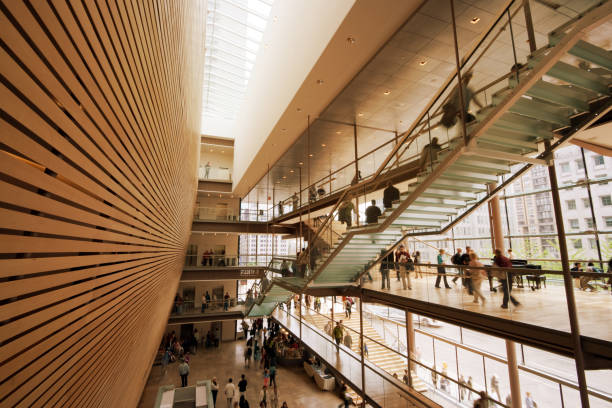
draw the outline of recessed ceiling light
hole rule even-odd
[[[290,173],[294,173],[294,170],[292,169],[291,168]]]
[[[286,176],[282,176],[283,180],[284,179],[288,178]]]
[[[276,181],[276,184],[280,184],[280,181]]]
[[[480,20],[480,18],[479,17],[475,17],[471,19],[470,22],[472,24],[477,24]]]
[[[308,157],[313,157],[313,154],[309,154]]]
[[[392,92],[390,90],[386,90],[382,93],[384,93],[384,95],[388,95]]]
[[[419,63],[420,66],[423,66],[427,64],[429,62],[426,60],[421,60]]]
[[[210,194],[207,194],[208,197],[210,197]]]
[[[317,79],[317,84],[320,85],[324,84],[324,80],[319,79],[318,81]]]
[[[336,131],[335,133],[339,135],[342,134],[342,131]]]
[[[346,38],[346,40],[348,44],[352,45],[355,44],[356,40],[354,37],[350,36]]]
[[[302,162],[297,163],[300,165],[301,165],[305,164]]]
[[[301,108],[297,108],[297,112],[301,112],[303,110]]]
[[[326,147],[326,144],[321,144],[322,147]]]
[[[360,112],[359,111],[358,116],[362,117],[364,114],[365,113]]]
[[[281,130],[282,132],[286,132],[288,130],[286,128],[282,128]]]

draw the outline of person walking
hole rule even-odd
[[[342,224],[346,223],[348,229],[352,226],[352,214],[355,212],[355,208],[349,195],[345,200],[340,206],[338,212],[338,219]]]
[[[411,284],[409,273],[409,268],[413,268],[413,263],[408,252],[407,252],[403,246],[400,246],[400,251],[399,263],[400,273],[402,284],[404,290],[408,289],[410,290],[412,289]]]
[[[224,296],[224,311],[228,311],[230,303],[230,297],[229,292],[225,292],[227,293]]]
[[[479,304],[479,297],[482,301],[483,306],[486,301],[482,293],[481,288],[482,281],[487,277],[486,271],[483,269],[470,269],[469,272],[471,279],[472,287],[474,296],[473,303]],[[478,267],[480,268],[485,266],[479,261],[478,255],[474,252],[470,252],[470,261],[469,266],[474,267]]]
[[[457,85],[450,95],[447,102],[443,107],[443,115],[439,123],[441,125],[448,129],[457,123],[457,118],[465,119],[466,123],[475,120],[474,116],[468,113],[470,102],[473,101],[480,108],[484,107],[474,96],[474,92],[468,85],[474,74],[470,71],[464,74],[461,79],[461,90]],[[463,105],[461,101],[461,96],[463,99]]]
[[[338,354],[340,350],[340,343],[342,342],[343,338],[343,329],[339,321],[334,328],[332,334],[337,346],[337,350]]]
[[[269,377],[270,387],[274,386],[275,388],[277,387],[276,380],[276,375],[277,371],[275,362],[273,362],[271,361],[269,372]]]
[[[234,384],[232,378],[229,378],[228,383],[225,387],[224,392],[225,395],[227,400],[227,404],[228,408],[232,407],[232,403],[236,393],[236,389]]]
[[[444,267],[440,265],[444,265],[444,260],[443,258],[445,253],[445,249],[440,249],[438,254],[437,257],[437,265],[438,263],[437,272],[438,274],[436,279],[435,286],[436,288],[440,288],[440,281],[443,276],[444,280],[445,288],[449,289],[451,287],[450,286],[447,281],[446,276],[446,272]]]
[[[261,392],[260,390],[259,401],[260,407],[265,407],[267,408],[268,392],[267,386],[265,385],[263,385]]]
[[[208,179],[210,175],[210,171],[211,167],[212,167],[210,162],[207,162],[205,166],[205,179]]]
[[[382,280],[382,290],[385,290],[385,282],[386,284],[386,289],[391,290],[390,289],[390,276],[389,278],[390,271],[393,267],[394,263],[394,256],[393,252],[389,252],[383,259],[380,265],[380,269]],[[381,255],[385,254],[386,250],[381,250]]]
[[[491,389],[492,394],[494,393],[497,395],[498,401],[502,401],[502,400],[499,388],[499,380],[496,374],[493,374],[490,379]]]
[[[485,391],[480,391],[479,394],[479,398],[474,402],[473,407],[474,408],[488,408],[489,406],[489,399]]]
[[[349,297],[347,297],[345,301],[345,314],[346,318],[350,320],[352,311],[352,307],[353,303],[352,299]]]
[[[416,251],[413,256],[415,267],[415,278],[423,278],[422,268],[419,264],[421,263],[421,255],[419,251]]]
[[[366,223],[369,224],[376,224],[378,221],[378,217],[382,214],[380,209],[376,204],[376,200],[371,200],[371,205],[367,207],[365,211],[366,219]]]
[[[466,248],[465,252],[461,257],[461,264],[466,266],[469,265],[470,260],[470,255],[472,251],[470,246],[466,246]],[[465,272],[465,279],[464,284],[468,291],[468,294],[471,295],[473,294],[472,283],[471,277],[469,272],[468,270],[466,274]]]
[[[451,258],[451,263],[454,265],[462,265],[462,249],[460,248],[456,248],[456,252],[455,253]],[[463,275],[463,268],[456,268],[456,276],[452,279],[452,283],[456,284],[456,281],[461,278],[462,278],[462,284],[464,281],[462,277]]]
[[[352,338],[349,331],[347,329],[347,332],[344,338],[343,342],[346,347],[350,349],[352,349]]]
[[[161,372],[162,376],[165,376],[167,371],[167,367],[170,361],[171,356],[170,355],[170,351],[167,349],[166,349],[162,358],[161,364],[162,362]]]
[[[297,193],[298,192],[294,192],[294,193],[292,197],[292,211],[296,211],[298,208],[299,199]]]
[[[342,403],[338,405],[338,408],[349,408],[350,404],[351,404],[352,400],[349,394],[348,393],[348,387],[344,384],[343,384],[340,391],[341,397],[343,401]]]
[[[396,201],[400,200],[400,194],[399,190],[395,187],[393,185],[391,182],[389,182],[383,192],[383,205],[385,209],[389,209],[392,208],[393,202]]]
[[[403,249],[403,245],[399,245],[401,246],[394,252],[394,268],[396,272],[397,281],[400,282],[401,278],[400,277],[400,273],[399,260]]]
[[[503,294],[503,302],[501,308],[506,309],[508,308],[508,302],[511,301],[514,305],[516,307],[520,306],[520,303],[511,295],[512,287],[512,282],[511,273],[504,271],[494,271],[496,277],[501,281]],[[512,264],[510,260],[506,257],[502,255],[502,251],[500,249],[496,249],[494,259],[494,266],[506,268],[511,268]]]
[[[249,344],[246,349],[244,354],[245,360],[245,368],[250,368],[250,366],[252,355],[252,346]]]
[[[181,378],[181,387],[186,387],[188,383],[189,367],[188,362],[184,359],[182,359],[180,364],[178,368],[179,374]]]
[[[249,405],[249,404],[244,395],[243,394],[240,398],[239,404],[239,408],[250,408]]]
[[[239,395],[241,396],[245,396],[247,394],[246,393],[248,382],[246,379],[244,374],[241,375],[241,380],[239,381],[238,386]]]
[[[216,406],[216,402],[219,389],[219,385],[216,377],[213,377],[211,381],[211,392],[213,399],[213,406]]]
[[[426,170],[428,164],[436,161],[439,153],[442,149],[440,144],[438,142],[438,138],[434,137],[431,141],[431,143],[425,146],[422,151],[419,166],[419,172]]]

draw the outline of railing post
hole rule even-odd
[[[552,198],[558,237],[560,254],[564,280],[571,334],[573,344],[579,390],[582,406],[584,408],[589,408],[589,399],[587,389],[587,383],[585,373],[585,365],[580,336],[580,331],[574,295],[573,284],[569,266],[568,252],[565,231],[563,221],[555,166],[551,159],[548,166],[549,177],[551,186],[551,194]],[[546,150],[550,152],[550,142],[546,141],[545,146]]]
[[[359,184],[359,175],[358,152],[357,129],[356,122],[353,125],[354,146],[355,168],[355,174],[354,178],[355,184]],[[359,226],[359,204],[358,193],[356,189],[355,193],[356,207],[355,205],[356,221],[355,225]]]
[[[365,386],[365,365],[364,346],[363,341],[364,343],[363,326],[363,301],[360,293],[359,300],[359,306],[360,328],[360,339],[361,361],[361,371],[362,393],[365,397],[366,384]],[[365,407],[365,398],[362,397],[362,407]],[[361,289],[361,283],[360,286]]]
[[[512,408],[521,408],[521,394],[515,343],[509,340],[505,340],[507,359],[507,367],[509,376],[510,388],[512,400]],[[495,246],[492,250],[498,249],[504,253],[505,251],[500,206],[498,193],[490,201],[490,215],[493,239]],[[488,188],[490,193],[497,188],[497,183],[489,183]],[[511,280],[512,276],[507,273],[507,279]]]

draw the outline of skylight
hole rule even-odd
[[[203,99],[202,133],[205,133],[206,126],[209,121],[223,121],[227,122],[235,120],[246,93],[248,83],[271,11],[273,0],[209,0],[207,6]]]

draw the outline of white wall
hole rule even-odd
[[[269,22],[248,88],[234,131],[235,149],[233,178],[235,182],[240,180],[297,91],[345,17],[354,4],[354,0],[309,0],[307,1],[276,1],[272,9],[271,16],[277,16],[277,22]],[[277,159],[273,158],[272,163]]]

